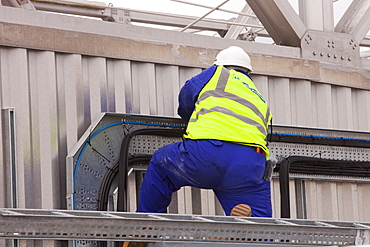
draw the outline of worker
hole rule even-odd
[[[204,189],[212,189],[221,204],[226,215],[265,217],[272,217],[270,189],[270,182],[264,178],[266,159],[269,155],[266,138],[269,124],[272,117],[267,102],[258,90],[249,75],[252,70],[250,57],[241,47],[231,46],[218,53],[213,65],[187,81],[180,91],[178,113],[188,123],[183,141],[167,145],[157,150],[152,157],[140,189],[140,199],[137,212],[165,213],[170,202],[172,193],[184,186],[191,186]]]

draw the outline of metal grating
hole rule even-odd
[[[349,245],[369,243],[370,229],[370,223],[300,220],[284,220],[268,218],[254,218],[223,216],[202,216],[182,215],[105,212],[53,210],[7,209],[2,209],[0,220],[0,237],[8,239],[38,239],[81,240],[85,243],[89,240],[122,241],[126,240],[152,242],[178,241],[187,242],[197,241],[213,243],[239,243],[305,245]]]
[[[333,146],[315,145],[303,144],[281,143],[271,143],[269,147],[272,153],[278,156],[284,157],[288,157],[294,155],[320,158],[327,159],[340,160],[363,161],[368,161],[370,158],[370,149],[366,148],[337,147]]]
[[[168,144],[176,142],[181,141],[181,138],[171,137],[153,136],[143,135],[139,135],[141,136],[136,136],[132,138],[132,141],[130,145],[129,152],[131,154],[152,154],[161,147],[162,147]]]

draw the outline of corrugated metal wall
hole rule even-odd
[[[208,64],[200,60],[205,56],[197,51],[208,50],[207,57],[212,57],[217,51],[229,45],[242,45],[253,54],[252,59],[255,63],[255,72],[252,76],[257,86],[269,101],[274,117],[274,124],[350,130],[368,131],[370,126],[370,78],[368,69],[348,69],[344,71],[339,67],[328,72],[316,61],[309,61],[297,58],[291,63],[292,57],[274,57],[274,61],[270,62],[270,56],[264,57],[256,52],[259,45],[250,44],[240,41],[226,40],[210,37],[198,38],[207,41],[198,47],[186,39],[178,38],[177,43],[189,42],[189,46],[183,45],[181,49],[189,56],[190,63],[172,57],[167,64],[156,57],[160,51],[154,51],[158,46],[157,42],[137,41],[137,37],[129,38],[126,33],[115,34],[131,44],[137,42],[136,50],[144,43],[153,49],[145,59],[145,52],[137,57],[131,54],[124,58],[120,55],[91,54],[82,48],[83,52],[62,52],[60,47],[47,47],[43,50],[39,47],[35,47],[26,41],[20,44],[15,40],[2,39],[0,51],[0,104],[2,112],[0,149],[5,150],[11,145],[4,127],[7,118],[3,111],[10,108],[14,110],[16,143],[15,155],[17,170],[17,206],[21,208],[66,208],[66,156],[91,123],[103,112],[133,113],[147,115],[176,116],[177,95],[181,86],[187,79],[201,71]],[[339,220],[370,220],[370,213],[365,209],[370,200],[364,195],[370,192],[370,183],[306,181],[308,211],[306,217]],[[194,191],[190,188],[184,188],[177,195],[178,213],[218,214],[222,212],[210,191]],[[93,20],[85,20],[73,17],[52,17],[54,15],[40,14],[39,19],[29,19],[34,21],[33,25],[38,25],[45,29],[50,27],[40,19],[57,18],[49,25],[56,25],[56,20],[74,21],[79,23],[94,24]],[[278,184],[275,179],[273,186],[275,217],[279,217],[279,194]],[[1,173],[0,195],[4,198],[11,192],[6,185],[8,173]],[[5,171],[11,156],[8,152],[0,157],[0,168]],[[202,205],[194,207],[190,205],[189,196],[193,198],[202,198]],[[297,49],[281,48],[281,54],[288,54],[290,50],[294,58],[297,53]],[[1,35],[7,35],[6,27],[11,25],[1,20]],[[168,44],[165,35],[162,41],[170,51],[179,44]],[[152,29],[138,28],[138,33],[147,31],[149,36],[158,31]],[[0,207],[12,207],[10,200],[0,200]],[[54,37],[42,37],[38,42],[42,44]],[[104,23],[116,28],[126,28],[116,24]],[[279,53],[278,48],[271,48],[271,54]],[[191,40],[191,34],[178,34]],[[294,182],[292,182],[292,198],[294,202]],[[270,48],[267,48],[260,53],[268,53]],[[96,33],[105,33],[100,28]],[[17,16],[11,15],[9,22]],[[107,33],[106,39],[108,43],[110,37]],[[71,49],[78,49],[70,43]],[[352,83],[358,79],[359,85]],[[211,48],[204,48],[208,43]]]
[[[65,208],[65,179],[66,175],[65,158],[68,152],[95,119],[103,112],[133,113],[147,115],[176,116],[177,95],[181,86],[185,80],[198,73],[201,69],[132,61],[24,49],[2,47],[0,51],[1,59],[1,90],[2,108],[14,107],[16,122],[19,207],[34,208]],[[307,80],[303,80],[257,75],[252,76],[263,95],[267,95],[274,115],[274,123],[284,125],[347,129],[367,130],[369,123],[366,118],[370,115],[370,108],[363,107],[370,104],[370,92],[368,91],[311,82]],[[208,203],[202,203],[202,208],[196,212],[204,214],[214,214],[216,209],[212,206],[215,202],[213,195],[202,190],[202,198],[208,198]],[[310,182],[309,192],[313,186],[326,197],[325,183]],[[179,193],[178,204],[187,205],[189,201],[179,203],[192,191],[188,188]],[[312,218],[324,216],[330,219],[339,219],[338,215],[322,214],[318,212],[309,212]],[[192,213],[193,207],[184,207],[182,211],[179,207],[178,213]],[[276,181],[273,187],[276,201],[279,194]],[[361,196],[353,200],[354,205],[363,204]],[[278,216],[280,206],[276,205],[275,215]],[[331,182],[331,186],[349,186],[341,183],[336,185]],[[351,195],[352,191],[342,190],[342,192]],[[362,191],[370,188],[362,185]],[[2,145],[8,145],[4,139]]]

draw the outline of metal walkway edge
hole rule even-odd
[[[11,239],[38,239],[71,240],[133,241],[156,242],[169,242],[173,241],[221,244],[222,243],[243,243],[257,245],[273,244],[278,245],[321,245],[361,245],[370,243],[370,223],[300,220],[265,218],[218,216],[133,213],[98,211],[66,210],[18,209],[0,209],[0,238]]]

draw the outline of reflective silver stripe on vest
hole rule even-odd
[[[223,91],[225,90],[227,82],[228,82],[229,74],[230,76],[230,71],[224,67],[222,67],[221,73],[219,79],[217,83],[216,90]]]
[[[216,90],[210,90],[205,92],[198,98],[197,103],[209,97],[217,97],[226,98],[235,101],[252,110],[263,122],[266,127],[267,127],[270,116],[270,111],[268,105],[266,117],[263,114],[256,106],[249,101],[236,95],[231,93],[225,92],[226,85],[230,74],[230,71],[223,66],[221,72],[220,77],[217,83]],[[227,114],[233,116],[249,124],[250,122],[245,121],[236,116],[243,116],[235,113],[233,114]],[[195,122],[199,113],[199,111],[196,116],[196,119],[190,120],[191,122]],[[261,124],[254,120],[250,119],[250,120],[259,125]],[[253,125],[260,129],[260,127],[253,124]],[[264,133],[267,131],[262,131],[260,132]],[[231,110],[229,111],[234,113]],[[265,127],[262,128],[265,130]],[[211,108],[214,109],[216,108]],[[222,108],[225,109],[227,108]]]
[[[249,101],[234,94],[222,91],[222,92],[214,90],[209,90],[211,91],[207,91],[201,95],[201,96],[198,100],[199,102],[209,97],[217,97],[230,99],[241,104],[246,107],[250,109],[259,117],[260,117],[264,124],[267,125],[269,117],[269,109],[267,109],[268,111],[268,115],[265,117],[257,107]]]
[[[216,106],[210,109],[208,109],[202,108],[196,115],[196,119],[190,119],[189,122],[196,122],[198,118],[199,115],[203,115],[209,113],[219,112],[224,114],[232,116],[250,125],[257,127],[260,132],[266,136],[267,135],[267,131],[263,125],[252,119],[236,113],[226,108]]]

